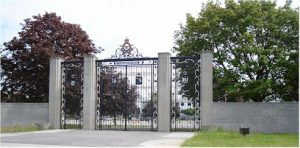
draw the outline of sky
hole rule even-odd
[[[186,14],[190,12],[195,18],[200,11],[202,4],[207,2],[207,0],[0,0],[0,45],[4,42],[9,41],[21,31],[20,23],[23,23],[25,18],[30,18],[34,15],[41,14],[45,14],[45,12],[54,12],[59,16],[61,16],[63,21],[75,24],[80,24],[82,29],[87,32],[90,38],[96,46],[105,49],[102,53],[97,55],[98,59],[103,59],[111,57],[111,56],[120,45],[124,43],[124,39],[128,37],[131,43],[146,57],[156,57],[158,52],[172,52],[172,48],[174,45],[174,31],[179,30],[180,26],[179,24],[185,24]],[[293,1],[292,8],[299,7],[299,2],[295,0]],[[285,4],[285,0],[277,0],[277,4],[281,6]],[[222,3],[224,0],[218,0]]]

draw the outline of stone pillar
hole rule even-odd
[[[205,128],[209,126],[211,122],[211,118],[213,118],[209,115],[211,107],[213,100],[213,53],[210,51],[203,51],[201,54],[201,67],[200,71],[201,75],[200,82],[200,93],[201,113],[201,126],[203,126],[199,128]]]
[[[60,120],[61,102],[61,63],[63,60],[59,58],[52,58],[50,59],[49,78],[49,121],[51,124],[51,128],[56,129],[60,129]]]
[[[158,98],[158,131],[161,132],[170,132],[171,125],[170,122],[170,115],[171,91],[171,70],[170,57],[170,53],[158,53],[158,80],[157,84]]]
[[[85,56],[84,57],[84,71],[83,90],[83,129],[90,130],[94,130],[95,128],[96,108],[96,57],[93,55],[87,55]]]

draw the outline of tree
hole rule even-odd
[[[197,55],[202,51],[207,50],[213,51],[214,55],[214,101],[245,101],[252,100],[256,102],[261,101],[279,100],[288,101],[298,101],[298,84],[299,80],[298,67],[298,62],[299,44],[298,40],[299,34],[298,10],[295,10],[290,7],[291,0],[283,7],[276,7],[276,3],[271,1],[263,1],[243,0],[236,2],[227,0],[224,7],[212,2],[205,4],[196,19],[187,13],[186,25],[181,25],[179,30],[175,32],[175,41],[176,45],[174,48],[180,56]]]
[[[61,18],[54,13],[46,13],[43,15],[36,15],[31,18],[25,19],[25,23],[21,25],[23,30],[18,33],[18,37],[14,37],[11,41],[4,43],[1,61],[2,67],[2,83],[1,96],[8,96],[1,101],[31,102],[47,102],[48,98],[49,63],[49,58],[54,57],[60,57],[66,60],[71,60],[80,59],[85,54],[90,54],[100,52],[95,46],[89,38],[86,32],[81,29],[80,25],[67,23],[61,20]]]
[[[109,67],[105,67],[106,70],[102,70],[100,74],[100,81],[98,82],[100,86],[100,91],[98,95],[100,95],[100,112],[101,116],[113,116],[114,118],[114,122],[116,125],[116,116],[120,115],[128,117],[130,115],[137,114],[138,110],[136,104],[137,97],[136,88],[135,86],[131,86],[128,81],[127,78],[122,75],[122,73],[114,73]]]
[[[193,108],[189,108],[187,109],[181,110],[181,114],[182,112],[183,114],[193,116],[195,113],[195,109]]]
[[[171,118],[176,118],[180,117],[180,109],[179,104],[177,101],[175,105],[171,107]]]
[[[155,114],[155,112],[157,109],[154,104],[157,104],[157,101],[155,100],[151,100],[149,101],[148,101],[144,104],[147,104],[143,107],[142,112],[143,118],[151,117],[151,118],[158,115]]]

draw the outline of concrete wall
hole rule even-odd
[[[253,102],[245,103],[235,103],[211,103],[210,109],[209,113],[205,115],[209,120],[209,125],[216,127],[222,127],[223,129],[227,129],[237,131],[239,130],[239,126],[243,125],[250,127],[250,132],[273,133],[277,133],[298,132],[299,124],[299,106],[298,102],[273,103],[257,103]]]
[[[37,123],[49,122],[49,113],[48,109],[49,107],[48,103],[1,103],[1,127],[17,125],[27,125]]]

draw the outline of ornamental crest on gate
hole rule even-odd
[[[137,48],[133,46],[134,45],[130,43],[128,38],[126,36],[126,39],[125,39],[123,44],[119,46],[121,47],[117,49],[116,48],[115,55],[112,55],[111,59],[112,58],[116,59],[131,58],[137,58],[142,57],[142,54],[139,53]]]

